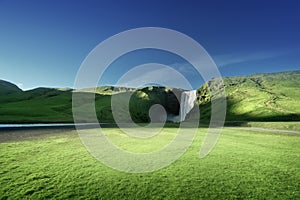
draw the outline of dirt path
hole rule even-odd
[[[54,127],[48,127],[46,128],[29,128],[9,129],[0,129],[0,143],[5,142],[19,141],[31,139],[37,137],[45,136],[46,135],[63,134],[71,131],[75,129],[72,127],[64,127],[60,128]]]
[[[54,134],[62,134],[75,130],[73,127],[49,127],[45,128],[26,128],[13,130],[6,130],[0,129],[0,143],[4,142],[8,142],[17,141],[33,138],[40,136],[42,136]],[[224,128],[236,129],[247,130],[258,131],[271,132],[280,133],[293,134],[300,135],[300,131],[287,130],[271,129],[266,128],[250,127],[236,127],[230,126],[232,127],[226,127]]]
[[[300,131],[288,130],[272,129],[267,128],[251,127],[228,127],[226,128],[238,129],[247,130],[258,131],[271,132],[280,133],[295,134],[300,135]]]
[[[292,114],[296,114],[295,112],[288,110],[285,109],[279,106],[276,102],[277,101],[279,97],[269,89],[263,85],[263,80],[262,82],[258,82],[260,81],[253,79],[249,79],[257,86],[258,90],[259,90],[266,93],[270,96],[264,103],[266,107],[279,112],[287,113]]]

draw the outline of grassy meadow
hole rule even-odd
[[[68,129],[44,129],[12,130],[0,129],[0,199],[167,199],[300,199],[300,135],[294,132],[300,131],[300,110],[299,97],[300,71],[224,78],[227,104],[226,126],[257,127],[284,130],[290,130],[290,132],[279,131],[275,132],[226,127],[224,129],[217,145],[207,157],[199,159],[199,150],[204,140],[210,118],[210,104],[212,97],[208,87],[216,87],[208,81],[197,90],[197,105],[200,109],[201,125],[191,146],[176,162],[158,171],[147,173],[133,174],[122,172],[109,168],[94,158],[83,145],[76,131]],[[99,122],[114,123],[111,105],[112,96],[122,100],[124,96],[132,94],[129,105],[130,114],[134,121],[144,125],[149,122],[148,110],[154,104],[158,103],[164,106],[168,113],[178,114],[179,103],[176,98],[183,90],[164,87],[147,87],[138,89],[126,88],[116,88],[108,86],[81,90],[46,88],[38,88],[24,92],[13,84],[0,80],[0,123],[73,123],[72,108],[72,95],[74,91],[84,95],[95,93],[95,108]],[[104,128],[105,135],[115,144],[127,151],[142,153],[150,152],[160,149],[174,137],[178,124],[168,123],[161,133],[147,140],[131,138],[115,127]],[[77,104],[82,111],[88,106],[84,99]],[[95,128],[85,131],[94,132]],[[123,113],[122,106],[118,113]]]
[[[241,125],[241,126],[250,127],[264,128],[269,129],[285,130],[296,131],[300,131],[300,122],[296,122],[290,121],[292,122],[246,122],[242,124]]]
[[[175,162],[167,167],[152,173],[133,174],[121,172],[107,167],[90,155],[84,147],[75,131],[68,131],[55,134],[48,134],[9,141],[0,143],[0,199],[44,199],[48,198],[61,199],[300,199],[300,135],[293,134],[275,133],[225,128],[217,145],[211,153],[202,160],[197,157],[206,132],[207,128],[200,128],[191,146],[183,156]],[[162,143],[170,141],[176,132],[176,128],[165,128],[162,133],[154,137],[147,144],[142,139],[133,146],[131,139],[117,128],[106,128],[105,133],[112,141],[128,151],[140,152],[151,151],[160,148]]]

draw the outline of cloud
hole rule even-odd
[[[213,78],[221,77],[221,75],[217,67],[210,56],[206,54],[198,54],[200,55],[192,60],[191,59],[191,63],[186,62],[182,63],[175,63],[170,65],[181,73],[190,78],[196,80],[204,80],[204,82],[211,80]]]
[[[115,78],[114,75],[112,79],[105,77],[101,80],[100,85],[111,85],[129,87],[142,87],[148,85],[161,85],[189,89],[185,81],[181,81],[183,76],[194,88],[196,88],[213,78],[223,77],[220,72],[222,67],[234,64],[237,64],[283,56],[292,52],[286,51],[277,52],[275,51],[258,51],[260,52],[244,53],[236,53],[211,56],[204,53],[194,57],[191,61],[183,60],[176,60],[176,62],[166,62],[167,64],[149,63],[146,65],[140,65],[130,70],[123,76],[123,80],[120,80],[116,83],[120,75],[118,71]]]
[[[186,89],[192,89],[192,87],[188,80],[179,72],[176,70],[168,66],[156,63],[148,63],[136,67],[132,69],[125,74],[121,77],[116,85],[120,86],[129,87],[143,87],[150,84],[157,85],[167,86]]]
[[[184,74],[193,75],[195,73],[195,69],[194,68],[190,63],[186,62],[181,63],[177,62],[172,64],[169,66],[175,69],[181,73]]]
[[[276,57],[288,54],[288,52],[281,52],[263,51],[259,51],[261,52],[257,52],[246,54],[228,54],[212,56],[217,65],[221,67],[227,66],[229,65],[242,63],[254,61],[267,59]]]

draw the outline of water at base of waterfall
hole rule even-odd
[[[192,90],[190,91],[186,91],[182,92],[180,102],[180,110],[179,115],[168,115],[167,120],[170,121],[176,122],[180,122],[185,120],[187,114],[191,111],[194,106],[194,103],[197,97],[196,92],[196,90]]]

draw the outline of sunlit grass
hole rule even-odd
[[[217,145],[210,155],[200,160],[198,154],[207,129],[200,128],[193,143],[186,153],[178,161],[163,169],[152,173],[140,174],[129,174],[110,169],[91,156],[84,147],[75,131],[64,133],[60,135],[49,135],[22,141],[9,142],[0,144],[0,199],[18,199],[25,198],[36,199],[49,198],[62,199],[71,198],[94,199],[98,198],[109,199],[214,199],[300,199],[299,189],[300,173],[300,135],[293,135],[242,130],[225,129]],[[151,150],[155,147],[160,148],[162,143],[172,138],[177,128],[167,128],[158,136],[161,142],[154,138],[147,144],[143,141],[135,143],[135,151]],[[133,150],[132,140],[118,130],[107,128],[104,133],[115,143],[121,144],[129,150]]]
[[[247,126],[256,127],[265,128],[274,129],[285,130],[300,131],[300,122],[248,122],[244,125]]]

